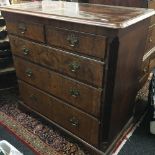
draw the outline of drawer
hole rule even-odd
[[[147,52],[152,49],[155,45],[155,26],[154,26],[150,28],[148,33],[147,44],[147,48],[146,52]]]
[[[50,93],[55,96],[62,99],[78,108],[82,109],[82,110],[91,114],[98,117],[100,112],[100,102],[102,90],[101,89],[97,89],[93,87],[84,84],[68,78],[62,75],[44,68],[39,66],[23,60],[19,58],[15,57],[14,60],[17,76],[21,79],[39,88],[40,89]]]
[[[83,33],[72,31],[62,29],[58,28],[55,28],[51,26],[47,26],[46,29],[46,39],[48,44],[54,46],[70,50],[74,52],[76,52],[84,54],[91,56],[97,57],[103,59],[104,59],[105,55],[106,45],[106,39],[104,36],[100,36]]]
[[[9,36],[12,49],[12,52],[16,55],[23,57],[34,62],[42,65],[57,71],[61,73],[77,79],[87,83],[98,87],[102,87],[102,83],[104,67],[104,63],[103,62],[95,61],[95,60],[73,54],[66,52],[53,48],[39,44],[29,41],[10,35],[11,36]]]
[[[14,34],[24,37],[35,40],[40,42],[44,42],[44,29],[42,24],[34,23],[30,23],[23,21],[16,22],[8,21],[5,23],[7,24],[7,28],[8,32]]]
[[[19,84],[20,92],[22,99],[26,105],[27,105],[36,111],[52,120],[63,127],[81,138],[90,143],[96,146],[98,145],[99,123],[100,124],[98,120],[92,117],[73,107],[68,105],[61,101],[31,86],[26,84],[26,83],[20,81]]]

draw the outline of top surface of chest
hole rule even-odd
[[[50,2],[43,1],[41,2],[35,2],[18,4],[0,8],[1,11],[11,12],[30,15],[43,17],[53,19],[64,21],[67,21],[77,23],[107,27],[112,28],[123,28],[138,22],[155,14],[155,12],[152,10],[137,8],[131,8],[101,5],[85,4],[80,3],[64,2],[60,1],[58,2],[54,1]]]

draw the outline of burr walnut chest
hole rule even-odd
[[[14,63],[16,70],[21,98],[23,105],[51,121],[55,125],[74,137],[84,144],[100,150],[105,142],[109,145],[119,134],[132,117],[135,97],[138,89],[138,78],[141,71],[141,64],[144,52],[150,18],[154,14],[154,10],[128,8],[122,7],[114,7],[101,5],[85,4],[66,2],[47,2],[35,2],[19,4],[0,8],[6,21],[9,37],[14,58]]]

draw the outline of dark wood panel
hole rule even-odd
[[[8,32],[14,34],[24,37],[28,38],[42,42],[44,42],[44,28],[42,24],[34,23],[29,22],[24,20],[19,20],[21,21],[7,21],[6,23]]]
[[[145,53],[146,53],[150,50],[155,46],[155,25],[151,27],[148,32],[147,45],[147,47]]]
[[[113,90],[112,105],[110,122],[109,139],[113,139],[121,130],[125,123],[132,117],[133,113],[134,103],[137,91],[138,91],[139,87],[139,75],[141,71],[141,68],[143,56],[145,51],[145,47],[147,32],[149,24],[149,20],[144,20],[144,21],[133,26],[123,31],[122,31],[124,35],[121,36],[119,42],[120,42],[119,47],[119,52],[117,58],[117,68],[114,76],[115,78],[115,86]]]
[[[88,55],[97,57],[102,59],[103,60],[104,60],[106,47],[106,38],[103,36],[99,36],[88,34],[78,32],[70,31],[58,28],[55,28],[51,26],[47,26],[46,29],[47,44],[56,46],[70,50],[71,50],[74,52],[82,53]]]
[[[98,87],[102,87],[102,82],[104,69],[104,62],[100,62],[95,60],[80,56],[63,51],[53,48],[43,45],[42,45],[29,41],[11,35],[9,36],[12,49],[12,52],[16,55],[23,57],[34,62],[42,65],[60,72],[61,73],[68,75],[72,77],[83,81]]]
[[[88,142],[94,145],[94,146],[98,146],[98,136],[99,127],[100,123],[94,118],[72,107],[67,105],[61,101],[51,96],[50,96],[43,92],[23,82],[19,81],[19,86],[21,94],[22,99],[27,105],[40,113],[45,116],[49,118],[70,131],[83,139]]]
[[[99,117],[100,111],[100,100],[102,91],[101,89],[97,89],[67,78],[63,76],[52,71],[50,71],[44,68],[26,61],[22,59],[15,57],[14,59],[16,70],[17,76],[21,79],[33,85],[60,98],[77,107],[82,109],[87,112],[95,116]]]

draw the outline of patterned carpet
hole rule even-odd
[[[10,91],[6,91],[0,92],[0,121],[4,123],[8,127],[22,139],[28,144],[33,147],[36,151],[37,152],[42,155],[82,155],[89,154],[80,149],[81,148],[77,144],[70,139],[65,137],[60,133],[54,129],[51,125],[47,125],[44,121],[34,115],[30,115],[21,111],[18,107],[18,95],[16,91],[14,90],[8,90]]]

